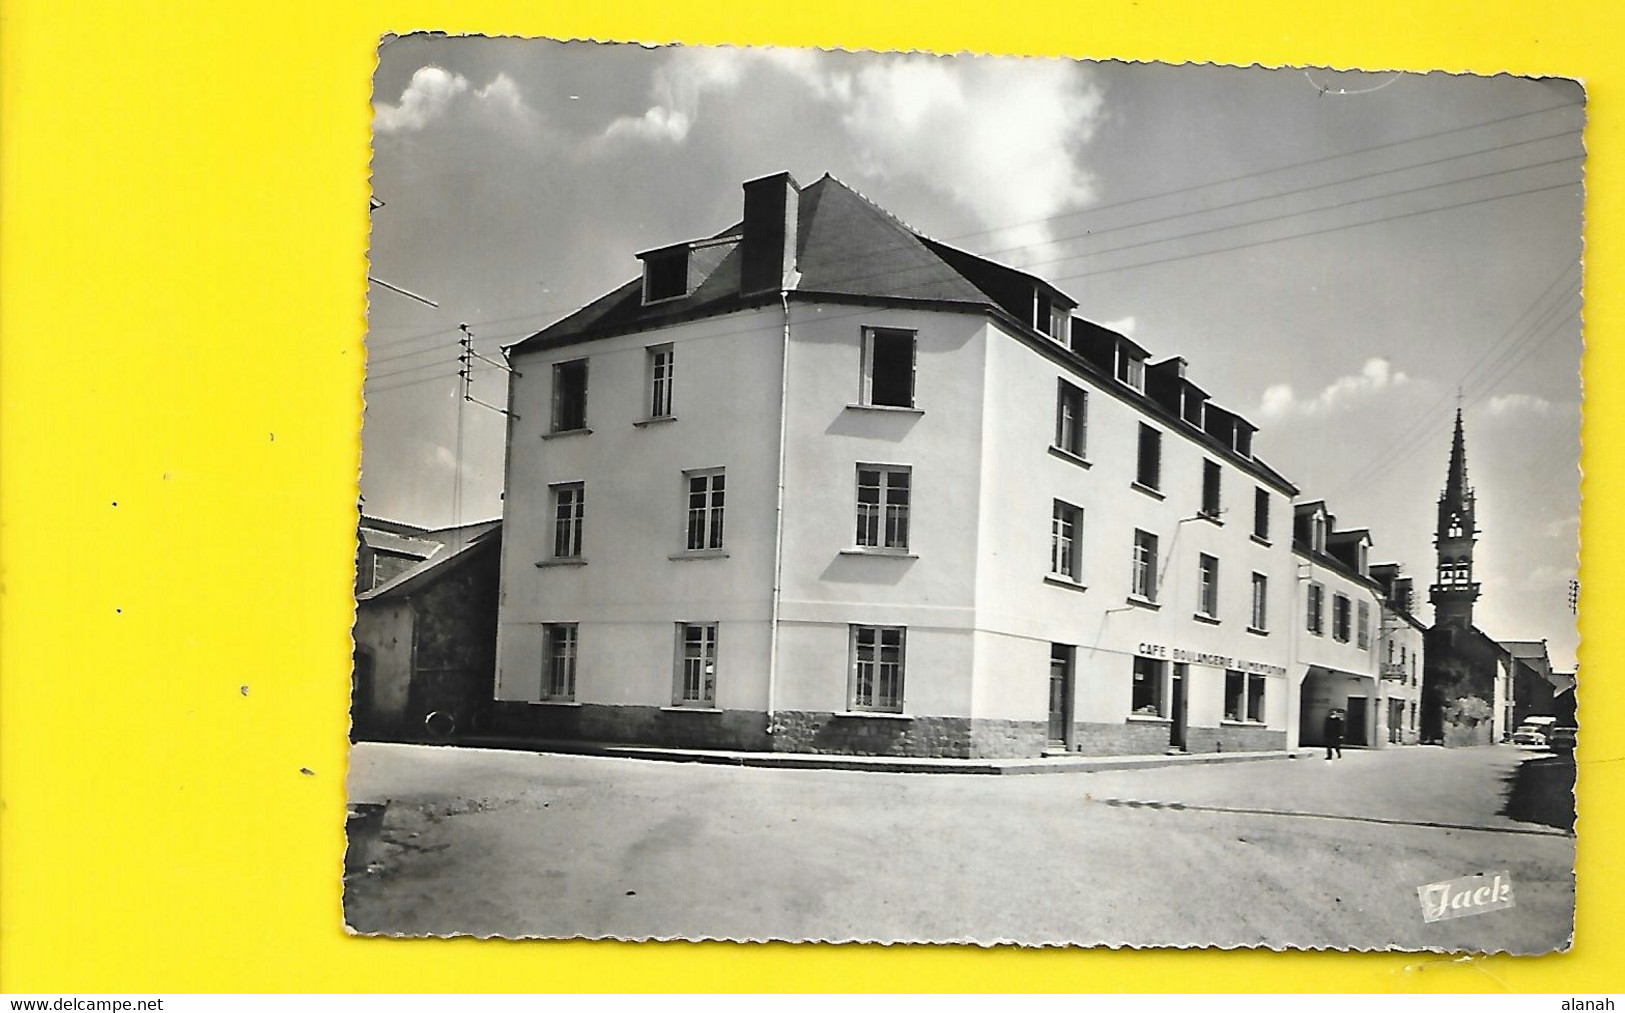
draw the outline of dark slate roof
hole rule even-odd
[[[356,595],[358,603],[390,599],[406,596],[425,584],[437,579],[465,561],[484,551],[493,551],[500,543],[501,521],[486,521],[457,528],[442,529],[441,534],[455,532],[467,539],[460,544],[450,540],[439,545],[432,555],[381,585]]]
[[[896,298],[941,303],[960,303],[969,308],[1003,309],[996,295],[1021,284],[1028,300],[1034,284],[1052,291],[1068,307],[1076,304],[1040,279],[929,240],[828,174],[799,192],[797,243],[798,293],[865,298]],[[689,297],[643,306],[641,278],[636,278],[512,347],[546,347],[727,312],[741,307],[777,300],[776,292],[748,299],[740,296],[740,249],[736,245]],[[742,222],[718,232],[717,238],[740,235]]]
[[[1046,294],[1057,307],[1070,313],[1078,302],[1043,279],[926,237],[828,173],[797,192],[796,281],[791,297],[874,301],[904,300],[946,309],[989,313],[1018,328],[1030,330],[1034,291]],[[636,332],[777,302],[778,291],[741,296],[741,243],[735,243],[689,296],[643,305],[641,277],[635,278],[507,349],[511,352],[567,346],[617,334]],[[1211,433],[1193,433],[1222,452],[1233,455],[1258,476],[1295,496],[1297,489],[1289,480],[1257,457],[1241,457]],[[1108,335],[1143,353],[1145,349],[1118,333],[1085,321],[1072,327],[1095,338]],[[1111,364],[1093,361],[1075,340],[1067,350],[1110,381]],[[703,245],[743,235],[742,221],[696,242]],[[1140,405],[1178,422],[1178,416],[1147,396]],[[670,249],[692,244],[678,243],[657,249]]]

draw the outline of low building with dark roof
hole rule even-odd
[[[420,559],[381,582],[358,592],[354,639],[354,675],[352,705],[352,736],[357,739],[442,739],[476,729],[487,714],[493,694],[501,527],[499,520],[439,529],[415,528],[410,536],[412,549],[425,551]],[[379,529],[374,518],[363,518],[362,558]]]

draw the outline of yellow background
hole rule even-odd
[[[1621,987],[1622,777],[1621,603],[1619,535],[1606,518],[1620,500],[1621,355],[1612,342],[1620,304],[1622,17],[1619,2],[1256,2],[1091,0],[1037,4],[617,0],[613,5],[469,2],[170,5],[0,0],[0,767],[0,987],[7,991],[753,989],[1496,989],[1582,991]],[[1569,956],[1461,961],[1415,955],[1130,952],[397,940],[347,938],[339,923],[351,582],[361,384],[370,81],[378,35],[421,28],[561,37],[836,46],[1569,75],[1585,79],[1590,98],[1586,305],[1584,731],[1577,943]]]

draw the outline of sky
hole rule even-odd
[[[740,219],[742,181],[786,169],[806,184],[829,172],[926,235],[1042,275],[1080,302],[1079,314],[1127,333],[1159,358],[1179,354],[1214,400],[1261,426],[1253,449],[1348,526],[1372,529],[1375,561],[1398,560],[1417,578],[1422,619],[1435,559],[1432,537],[1456,407],[1464,412],[1469,476],[1478,493],[1477,625],[1497,639],[1547,639],[1557,669],[1572,668],[1578,639],[1566,596],[1578,562],[1583,92],[1568,80],[796,50],[753,50],[410,36],[385,44],[375,78],[372,218],[362,490],[367,513],[435,527],[501,514],[503,417],[457,400],[457,342],[463,322],[487,357],[637,275],[636,252],[715,233]],[[506,403],[503,370],[481,363],[471,393],[495,406]]]

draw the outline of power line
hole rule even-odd
[[[1569,274],[1577,264],[1573,262],[1567,264],[1541,291],[1490,346],[1474,360],[1458,379],[1458,384],[1464,384],[1489,361],[1508,340],[1520,332],[1525,320],[1535,311]],[[1448,392],[1417,416],[1407,428],[1391,442],[1391,446],[1405,445],[1414,434],[1419,435],[1428,425],[1427,419],[1441,406],[1449,402]],[[1385,457],[1389,450],[1385,448],[1357,469],[1338,493],[1360,485],[1386,462]],[[1566,295],[1535,316],[1512,347],[1516,347],[1541,329],[1543,322],[1552,309],[1566,300]]]
[[[1581,130],[1570,130],[1385,169],[1252,197],[1231,202],[1093,230],[1052,239],[1051,244],[1094,238],[1104,235],[1187,218],[1216,213],[1266,201],[1273,201],[1335,187],[1366,182],[1380,177],[1399,174],[1568,136],[1580,135]],[[1295,212],[1283,217],[1329,210],[1390,196],[1395,196],[1517,171],[1549,165],[1581,156],[1575,155],[1561,159],[1508,169],[1497,172],[1377,195],[1358,200]],[[1053,263],[1073,257],[1094,256],[1155,243],[1163,240],[1150,241],[1077,254],[1040,263]],[[979,252],[982,257],[1046,244],[1020,244]],[[1264,223],[1278,219],[1267,218],[1223,227],[1211,231]]]
[[[1287,236],[1270,238],[1176,256],[1145,261],[1066,276],[1057,280],[1075,280],[1182,261],[1201,257],[1247,249],[1279,242],[1312,237],[1362,227],[1489,203],[1519,197],[1543,193],[1581,185],[1580,179],[1549,186],[1519,190],[1504,194],[1422,209],[1319,229]]]
[[[1565,109],[1579,109],[1584,107],[1574,103],[1559,104],[1464,126],[1426,133],[1386,143],[1324,156],[1273,168],[1253,171],[1224,179],[1118,201],[1045,218],[991,228],[948,238],[966,239],[1011,229],[1028,227],[1151,201],[1301,168],[1471,131]]]
[[[1584,156],[1576,154],[1533,164],[1492,171],[1475,175],[1341,201],[1321,207],[1289,212],[1257,219],[1184,233],[1175,237],[1149,239],[1100,250],[1088,251],[1038,262],[1030,266],[1036,266],[1116,253],[1131,249],[1179,240],[1186,240],[1216,233],[1251,227],[1302,216],[1316,214],[1437,189],[1489,179],[1529,170],[1549,167],[1571,161]]]
[[[1051,216],[945,237],[942,241],[957,241],[1014,229],[1055,222],[1217,187],[1261,177],[1455,135],[1561,110],[1583,108],[1571,102],[1444,130],[1425,133],[1394,141],[1241,174],[1227,178],[1099,205]],[[1375,172],[1366,177],[1352,177],[1342,182],[1357,182],[1361,179],[1430,165],[1567,135],[1578,131],[1563,132],[1399,168]],[[501,324],[534,317],[543,317],[554,312],[579,310],[602,296],[584,303],[558,303],[513,316],[479,321],[483,325]],[[1173,217],[1210,213],[1243,204],[1293,195],[1307,190],[1293,190],[1277,194],[1219,205]],[[390,347],[425,338],[449,334],[454,328],[443,327],[388,341]],[[1155,223],[1169,218],[1113,227],[1112,231]],[[989,252],[1011,252],[1040,244],[1024,244]],[[1080,238],[1101,234],[1107,229],[1068,238]],[[1314,185],[1306,189],[1320,189],[1337,183]],[[383,329],[388,325],[369,325],[371,330]]]

